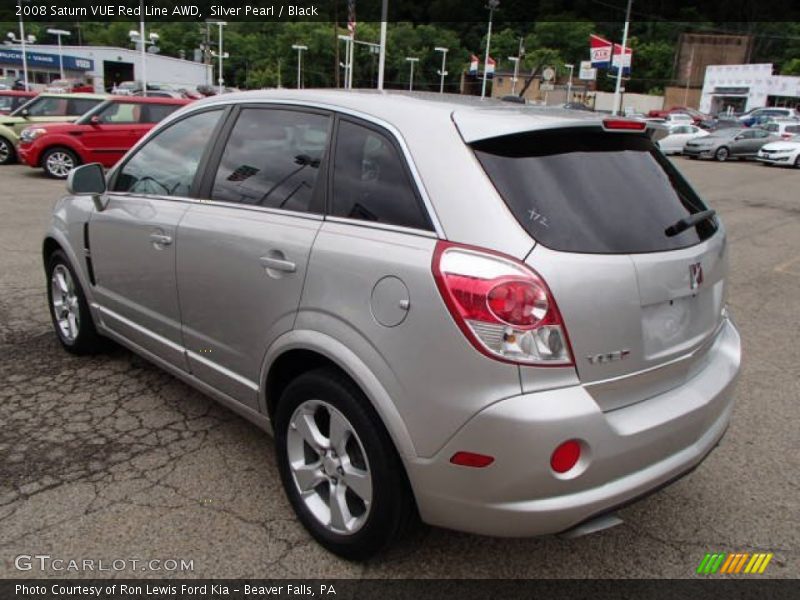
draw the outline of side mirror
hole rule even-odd
[[[73,195],[91,195],[98,211],[104,210],[106,205],[101,196],[106,192],[106,182],[103,168],[100,163],[90,163],[76,168],[69,172],[66,185],[68,192]]]
[[[27,108],[20,111],[20,116],[27,119],[29,115],[29,111]]]
[[[90,123],[93,125],[98,125],[102,123],[101,118],[97,115],[95,115],[90,118]]]

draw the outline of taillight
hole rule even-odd
[[[512,258],[481,250],[440,241],[435,250],[432,268],[440,293],[457,324],[476,349],[489,357],[509,362],[541,366],[564,366],[573,365],[565,326],[552,294],[543,279],[524,264]]]
[[[602,122],[603,129],[609,131],[644,131],[647,126],[646,122],[637,120],[620,118],[621,119],[604,119]]]

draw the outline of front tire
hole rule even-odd
[[[13,164],[16,160],[16,151],[12,142],[4,137],[0,136],[0,165]]]
[[[48,300],[53,327],[62,346],[69,352],[77,355],[94,354],[105,349],[106,341],[97,333],[84,293],[72,267],[62,250],[57,250],[51,254],[46,264]]]
[[[350,379],[336,370],[325,368],[303,374],[289,384],[281,396],[275,418],[275,440],[278,465],[287,496],[300,520],[312,536],[326,549],[346,559],[364,560],[378,553],[408,529],[416,511],[403,466],[386,430],[364,395]]]
[[[730,156],[730,150],[726,147],[721,147],[716,151],[714,156],[717,161],[722,162],[726,161]]]
[[[56,179],[66,179],[72,169],[80,165],[80,160],[74,152],[66,148],[56,147],[47,150],[43,155],[41,161],[42,166],[46,174],[50,177]]]

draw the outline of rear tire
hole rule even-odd
[[[800,153],[796,158],[794,162],[794,166],[797,168],[800,168]]]
[[[714,156],[717,161],[721,162],[725,162],[730,156],[730,150],[726,147],[721,147],[716,151]]]
[[[12,142],[4,137],[0,136],[0,165],[13,164],[16,160],[16,151]]]
[[[60,147],[56,147],[46,150],[41,159],[41,164],[46,174],[50,177],[56,179],[66,179],[72,169],[80,165],[80,160],[74,152],[66,148]]]
[[[344,374],[332,368],[322,368],[302,374],[288,385],[281,396],[275,415],[275,440],[278,465],[284,489],[299,519],[314,538],[329,551],[349,560],[364,560],[378,553],[410,529],[415,520],[416,509],[402,462],[382,422],[359,388]]]
[[[93,354],[105,350],[108,346],[108,341],[97,333],[84,293],[72,267],[63,251],[57,250],[51,254],[46,263],[48,303],[54,329],[61,345],[70,353],[78,355]]]

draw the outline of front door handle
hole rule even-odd
[[[266,269],[290,273],[294,273],[297,267],[294,262],[280,258],[269,256],[261,256],[259,259],[261,265]]]
[[[170,235],[159,233],[150,233],[150,238],[153,243],[158,246],[166,246],[172,244],[173,239]]]

